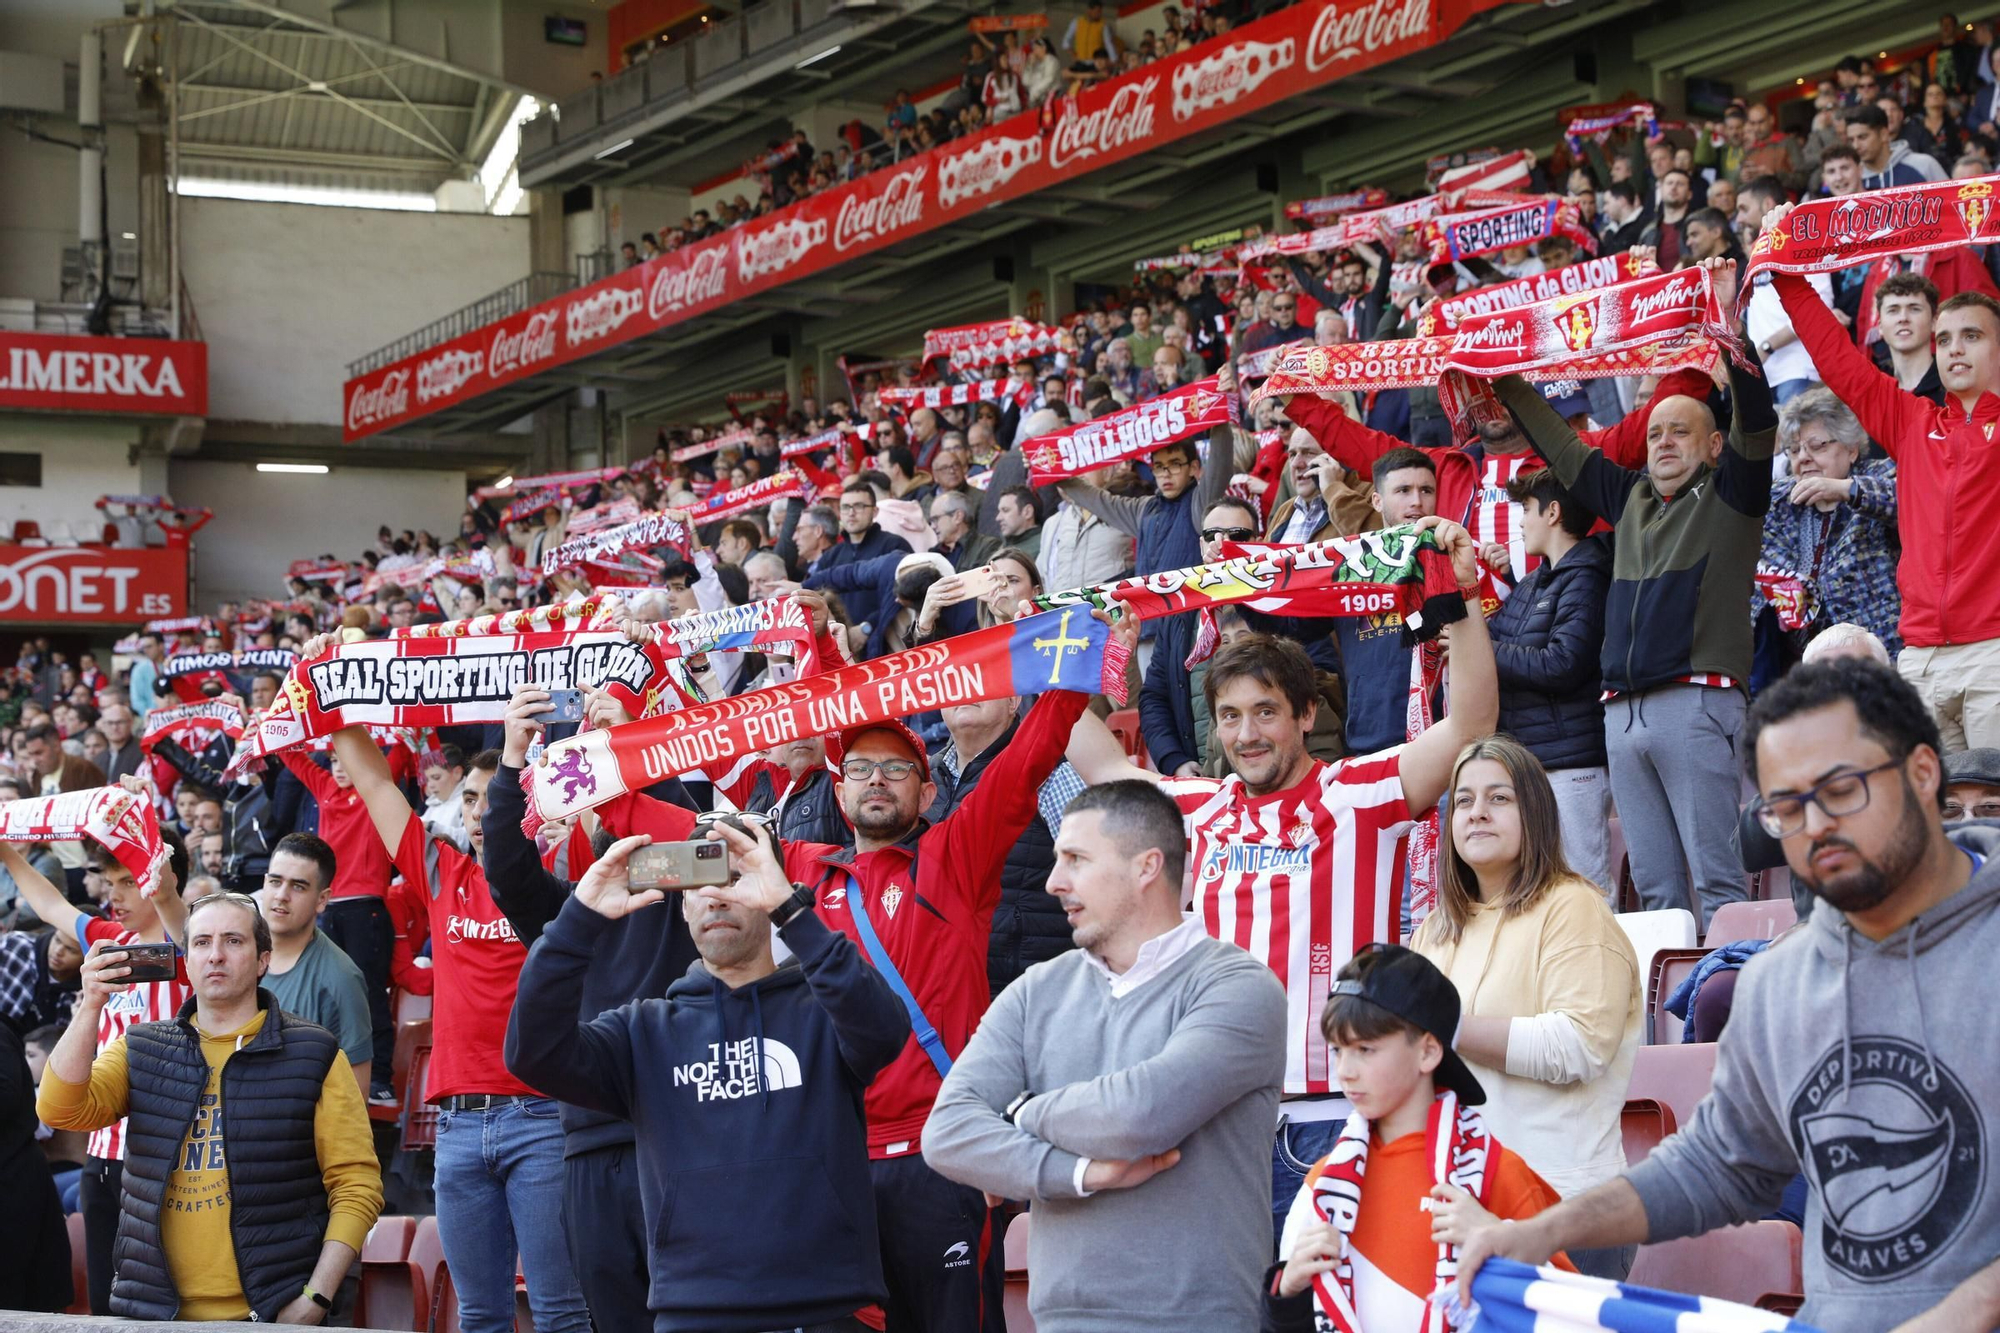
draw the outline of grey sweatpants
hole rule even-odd
[[[1718,906],[1747,897],[1746,878],[1735,844],[1740,781],[1734,745],[1747,709],[1741,690],[1671,683],[1631,696],[1620,696],[1606,703],[1605,722],[1611,786],[1639,898],[1649,911],[1690,906],[1688,873],[1692,868],[1702,928]]]

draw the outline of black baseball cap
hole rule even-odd
[[[1443,1057],[1433,1076],[1436,1083],[1455,1092],[1464,1105],[1480,1105],[1486,1101],[1485,1090],[1453,1047],[1461,1018],[1461,1001],[1454,985],[1434,964],[1416,952],[1398,944],[1374,944],[1363,950],[1382,955],[1361,977],[1335,980],[1329,994],[1357,996],[1435,1036],[1443,1047]]]

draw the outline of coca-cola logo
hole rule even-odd
[[[1429,22],[1429,0],[1379,0],[1344,12],[1337,0],[1318,14],[1306,50],[1306,70],[1314,75],[1339,62],[1370,55],[1396,43],[1425,36]]]
[[[792,218],[774,224],[756,233],[739,234],[737,241],[737,273],[739,281],[747,283],[763,275],[780,271],[791,266],[826,239],[826,224],[822,219]]]
[[[1643,321],[1673,310],[1690,308],[1694,305],[1699,285],[1690,279],[1676,278],[1656,291],[1635,293],[1630,298],[1634,321]]]
[[[554,310],[534,313],[520,329],[511,332],[504,325],[496,330],[487,352],[486,363],[488,373],[495,377],[525,370],[554,356],[556,348],[557,317]]]
[[[849,193],[842,198],[833,231],[833,244],[836,252],[843,252],[921,223],[923,209],[923,186],[929,171],[927,163],[895,173],[878,192],[865,199],[859,191]]]
[[[968,152],[945,158],[939,164],[938,196],[941,207],[950,208],[962,200],[989,194],[1011,179],[1027,166],[1041,161],[1041,139],[1036,137],[1025,139],[1003,138],[987,139]]]
[[[1290,37],[1276,43],[1246,42],[1232,43],[1207,58],[1177,67],[1173,73],[1173,118],[1184,121],[1205,110],[1233,103],[1259,86],[1279,70],[1290,68],[1296,61],[1296,42]]]
[[[607,337],[638,312],[642,304],[642,298],[636,290],[623,287],[612,287],[585,298],[572,300],[565,310],[565,331],[567,344],[575,346]]]
[[[419,403],[427,403],[454,395],[483,370],[484,356],[479,350],[446,349],[419,364],[416,373],[416,390]]]
[[[1078,100],[1069,100],[1051,136],[1047,164],[1059,170],[1076,161],[1110,153],[1153,137],[1153,99],[1161,81],[1157,75],[1119,87],[1106,104],[1089,113],[1080,112]]]
[[[407,367],[389,372],[373,389],[364,385],[356,388],[350,395],[346,417],[348,431],[357,431],[403,415],[408,411],[411,373]]]
[[[726,291],[728,247],[725,243],[693,250],[686,263],[663,262],[657,269],[649,289],[647,306],[649,320],[658,321],[667,315],[720,299]]]

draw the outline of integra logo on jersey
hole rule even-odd
[[[1827,1263],[1858,1283],[1899,1281],[1927,1264],[1959,1237],[1982,1192],[1985,1161],[1982,1119],[1965,1088],[1953,1073],[1916,1045],[1897,1037],[1855,1037],[1845,1072],[1839,1043],[1823,1056],[1793,1098],[1789,1110],[1792,1138],[1821,1207],[1821,1248]]]
[[[1234,843],[1211,847],[1204,859],[1200,874],[1202,881],[1212,881],[1225,877],[1255,877],[1270,873],[1304,874],[1310,871],[1312,857],[1317,845],[1316,839],[1306,838],[1297,847],[1276,844]]]

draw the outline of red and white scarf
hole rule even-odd
[[[1658,271],[1631,253],[1591,258],[1531,276],[1444,296],[1429,303],[1418,319],[1417,332],[1420,336],[1450,335],[1467,319],[1568,295],[1595,290]]]
[[[1829,272],[1879,258],[1945,250],[2000,240],[2000,174],[1965,180],[1947,180],[1807,201],[1794,207],[1779,226],[1760,235],[1753,246],[1739,294],[1739,306],[1749,299],[1757,275],[1768,272],[1800,275]]]
[[[1552,196],[1519,204],[1510,204],[1449,218],[1436,218],[1429,224],[1432,262],[1456,261],[1534,243],[1561,234],[1589,254],[1596,252],[1596,238],[1583,224],[1575,204]]]
[[[1433,177],[1435,189],[1440,193],[1471,189],[1498,190],[1517,190],[1530,184],[1535,163],[1533,151],[1522,149],[1502,155],[1493,148],[1450,155],[1427,164],[1427,173]],[[1461,165],[1449,165],[1453,158],[1461,159]]]
[[[1601,143],[1605,141],[1613,130],[1628,123],[1643,127],[1648,139],[1659,133],[1655,110],[1650,104],[1640,103],[1626,106],[1611,113],[1575,118],[1570,121],[1565,130],[1565,138],[1572,153],[1581,155],[1583,151],[1583,140],[1588,138]]]
[[[0,809],[0,841],[19,843],[96,842],[132,872],[143,897],[151,897],[169,860],[150,801],[117,785],[80,791],[8,801]]]
[[[686,462],[716,454],[726,447],[744,448],[754,440],[754,432],[748,426],[720,434],[710,439],[679,447],[671,451],[670,457],[673,462]]]
[[[877,399],[884,406],[909,410],[917,408],[937,408],[983,402],[1009,401],[1022,406],[1036,393],[1033,382],[1016,384],[1010,377],[957,384],[886,388],[878,392]]]
[[[220,700],[207,701],[153,709],[146,715],[145,728],[140,741],[142,752],[150,756],[162,740],[171,740],[197,755],[219,734],[238,741],[246,730],[247,720],[243,711],[238,705]]]
[[[1039,486],[1082,475],[1127,459],[1141,458],[1163,447],[1237,420],[1236,397],[1220,391],[1218,377],[1208,377],[1128,408],[1030,440],[1022,446],[1032,484]]]
[[[1331,1272],[1314,1277],[1315,1308],[1322,1326],[1340,1333],[1366,1333],[1354,1307],[1354,1280],[1351,1240],[1359,1210],[1371,1138],[1371,1126],[1363,1116],[1350,1116],[1314,1184],[1310,1200],[1315,1217],[1334,1226],[1342,1238],[1341,1261]],[[1462,1189],[1485,1207],[1491,1192],[1496,1147],[1477,1109],[1463,1106],[1454,1092],[1441,1089],[1430,1109],[1426,1130],[1426,1156],[1433,1184],[1447,1183]],[[1434,1287],[1426,1307],[1424,1333],[1441,1333],[1450,1326],[1444,1292],[1457,1279],[1458,1247],[1440,1245]]]
[[[806,479],[795,471],[781,471],[738,488],[709,494],[701,503],[690,510],[691,516],[698,525],[705,525],[768,506],[779,498],[802,498],[806,489]]]
[[[1696,267],[1642,277],[1600,289],[1464,319],[1457,328],[1446,365],[1483,378],[1535,371],[1561,370],[1560,378],[1581,379],[1712,366],[1715,343],[1730,349],[1741,362],[1745,358],[1730,319],[1721,309],[1706,269]]]
[[[663,545],[671,546],[687,560],[692,556],[692,538],[685,525],[664,513],[652,513],[636,521],[575,537],[543,553],[542,568],[544,575],[592,562],[603,563],[615,560],[627,552]]]
[[[1441,816],[1435,803],[1415,820],[1408,837],[1408,891],[1412,929],[1436,908],[1441,864]],[[1433,702],[1442,683],[1445,663],[1439,643],[1432,641],[1419,643],[1412,649],[1409,687],[1406,708],[1406,741],[1415,740],[1434,723]]]
[[[493,485],[478,488],[474,494],[483,499],[506,495],[517,495],[531,490],[564,488],[574,486],[585,486],[610,481],[626,474],[629,469],[624,464],[612,467],[512,478],[504,485]]]
[[[1379,187],[1366,187],[1362,189],[1335,195],[1292,201],[1285,206],[1285,217],[1296,220],[1309,220],[1346,215],[1363,210],[1379,208],[1388,202],[1387,192]]]

